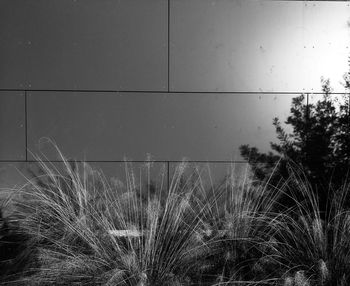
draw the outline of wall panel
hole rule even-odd
[[[195,0],[191,1],[171,0],[170,37],[170,90],[175,91],[204,91],[208,92],[223,91],[229,92],[234,91],[281,91],[285,92],[304,91],[321,91],[320,77],[330,78],[335,91],[344,92],[343,86],[339,83],[342,79],[343,74],[349,70],[347,59],[349,55],[350,31],[349,24],[350,6],[349,2],[329,1],[246,1],[224,0]]]
[[[225,187],[229,180],[233,180],[237,186],[241,186],[243,183],[247,183],[251,177],[250,178],[251,174],[249,164],[244,162],[234,162],[230,163],[216,162],[209,162],[205,163],[187,163],[183,164],[173,163],[170,164],[170,174],[171,182],[175,183],[175,179],[178,178],[177,174],[181,173],[181,169],[184,165],[185,167],[183,174],[183,182],[189,186],[194,185],[198,186],[202,189],[209,192],[212,190],[217,190],[217,188],[221,188],[221,191]]]
[[[24,92],[8,91],[0,91],[0,132],[1,136],[0,143],[0,160],[24,160],[26,151],[25,150],[26,146],[25,131],[25,103]]]
[[[87,165],[80,163],[77,164],[83,179],[83,172],[88,172],[92,170],[101,172],[104,176],[107,182],[109,187],[114,187],[121,191],[131,190],[127,182],[127,176],[129,181],[134,180],[135,187],[143,193],[147,193],[148,189],[148,182],[156,186],[157,191],[164,191],[167,187],[167,172],[166,163],[158,163],[154,162],[146,163],[127,163],[103,162],[94,162]],[[9,196],[14,195],[13,191],[20,189],[25,185],[30,186],[30,180],[34,180],[34,177],[41,176],[45,182],[46,175],[42,173],[37,162],[0,162],[0,201]],[[66,168],[64,164],[60,162],[51,163],[47,162],[46,165],[57,175],[61,174],[63,176],[67,176]]]
[[[240,159],[238,148],[241,144],[249,144],[255,146],[266,152],[269,148],[269,141],[274,141],[275,133],[271,120],[278,115],[283,122],[289,113],[291,102],[294,95],[260,94],[194,94],[140,93],[48,92],[28,92],[28,148],[35,153],[41,150],[51,159],[59,159],[52,147],[45,138],[53,139],[66,155],[75,159],[80,159],[102,161],[121,160],[125,157],[135,160],[145,160],[149,152],[155,160],[180,160],[184,157],[194,160],[223,160]]]
[[[167,90],[167,1],[159,0],[144,1],[140,0],[105,1],[86,0],[82,1],[60,0],[38,0],[34,1],[14,0],[1,0],[0,19],[0,88],[23,89],[82,89],[123,90]]]

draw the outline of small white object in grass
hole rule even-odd
[[[140,231],[136,230],[108,230],[109,234],[118,237],[141,237],[142,235],[142,233]]]

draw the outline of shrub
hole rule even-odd
[[[234,180],[233,175],[223,182],[215,191],[215,195],[212,201],[208,202],[211,206],[207,208],[207,214],[204,219],[211,227],[210,235],[205,240],[210,250],[207,259],[207,265],[203,274],[203,278],[219,285],[233,285],[244,281],[255,284],[264,283],[274,277],[269,269],[267,269],[265,261],[269,259],[266,247],[270,240],[273,229],[270,224],[274,216],[273,210],[279,194],[279,190],[265,186],[253,184],[248,175],[243,181],[238,181]]]
[[[132,167],[126,166],[126,183],[123,188],[120,184],[111,185],[103,175],[86,164],[70,163],[61,154],[64,168],[61,172],[55,165],[40,161],[42,174],[19,190],[16,216],[21,230],[29,238],[11,261],[26,261],[21,253],[37,250],[38,263],[26,263],[18,272],[14,266],[4,282],[26,285],[125,285],[129,286],[172,285],[262,285],[291,286],[308,285],[313,286],[348,285],[350,280],[350,213],[345,204],[349,185],[344,184],[329,201],[326,214],[321,212],[316,193],[311,188],[305,176],[292,165],[288,179],[277,187],[266,183],[262,185],[251,181],[248,173],[243,181],[235,180],[233,174],[217,186],[207,189],[203,187],[200,171],[184,177],[185,163],[178,166],[167,190],[149,184],[145,187],[137,184]],[[281,196],[293,201],[290,208],[281,207]],[[8,239],[14,233],[5,228]]]
[[[191,189],[177,192],[183,167],[179,168],[166,195],[160,194],[144,197],[142,188],[137,188],[132,170],[129,168],[127,179],[126,190],[120,190],[111,187],[101,173],[93,170],[87,165],[70,164],[63,156],[64,172],[60,172],[52,164],[40,162],[44,175],[38,180],[31,180],[21,193],[22,200],[19,204],[23,212],[23,225],[27,232],[36,237],[41,266],[26,282],[35,285],[49,284],[68,285],[75,283],[82,285],[100,284],[105,285],[178,285],[178,283],[188,283],[191,269],[192,270],[201,248],[200,242],[194,238],[201,228],[201,220],[191,207]],[[127,230],[135,235],[115,236],[112,230]]]
[[[12,281],[18,279],[18,277],[24,276],[30,274],[30,268],[36,260],[36,253],[35,248],[31,243],[30,237],[26,234],[20,226],[14,215],[5,216],[3,211],[6,207],[8,200],[2,202],[0,209],[0,283]]]
[[[350,282],[350,243],[349,239],[350,231],[350,214],[349,210],[345,208],[345,203],[349,186],[348,184],[344,184],[340,189],[336,191],[334,196],[329,199],[327,205],[327,215],[324,220],[318,201],[319,199],[308,183],[306,177],[295,169],[289,176],[289,182],[285,187],[290,189],[287,192],[291,194],[298,194],[293,197],[299,199],[296,203],[296,208],[288,212],[279,214],[274,225],[276,231],[274,237],[275,243],[274,247],[271,247],[271,252],[275,258],[274,262],[275,268],[280,270],[280,276],[284,277],[284,285],[313,285],[317,286],[346,285]],[[305,200],[299,200],[302,196]]]

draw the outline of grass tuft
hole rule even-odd
[[[347,206],[349,184],[345,184],[338,190],[332,191],[326,212],[321,212],[319,199],[308,183],[305,175],[293,166],[288,180],[277,186],[271,186],[269,181],[262,183],[252,182],[248,170],[243,180],[237,180],[233,173],[216,186],[204,187],[202,173],[197,169],[189,176],[185,176],[186,162],[178,165],[170,182],[168,189],[164,190],[164,175],[159,185],[152,185],[150,179],[150,161],[145,165],[148,181],[145,185],[139,184],[131,164],[125,164],[126,181],[122,182],[117,179],[110,181],[100,172],[83,163],[69,163],[60,152],[62,167],[49,162],[39,160],[41,173],[16,192],[16,211],[12,214],[18,222],[18,232],[14,232],[14,225],[2,219],[0,245],[4,250],[4,237],[18,244],[18,248],[11,252],[11,259],[5,262],[2,253],[0,266],[7,269],[1,272],[2,285],[116,285],[137,286],[218,285],[331,286],[335,285],[344,286],[350,284],[350,212]],[[288,204],[282,204],[287,197]]]

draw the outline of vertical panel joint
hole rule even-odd
[[[27,107],[27,90],[24,91],[24,96],[25,118],[25,161],[28,162],[28,124]]]

